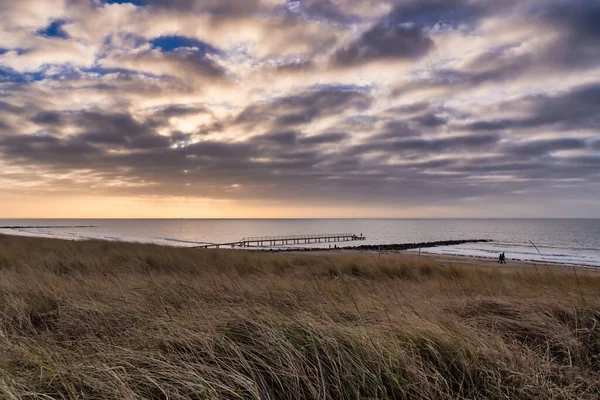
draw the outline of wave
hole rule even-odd
[[[504,251],[508,260],[512,259],[522,261],[543,262],[573,265],[600,267],[600,255],[580,254],[574,254],[569,252],[553,253],[544,253],[540,254],[535,251],[529,252],[513,248],[507,248],[502,250]],[[497,258],[499,251],[479,247],[477,248],[466,248],[459,246],[443,246],[429,249],[422,249],[421,251],[426,253],[451,255],[477,257],[493,259]]]
[[[157,237],[155,238],[163,241],[179,243],[195,244],[204,245],[212,245],[216,243],[208,242],[203,242],[184,240],[172,238],[161,238]]]

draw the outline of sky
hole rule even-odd
[[[600,3],[596,0],[33,0],[0,0],[0,218],[95,218],[466,217],[600,217]]]

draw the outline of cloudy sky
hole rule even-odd
[[[61,0],[0,0],[0,217],[528,217],[600,217],[600,2],[594,0]]]

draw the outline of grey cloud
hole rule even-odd
[[[598,30],[600,18],[600,3],[586,0],[539,2],[468,2],[461,0],[413,2],[398,6],[392,14],[399,22],[412,20],[419,24],[440,21],[447,12],[451,19],[476,21],[486,16],[500,16],[510,11],[505,17],[514,19],[517,15],[525,21],[538,26],[540,33],[555,37],[550,44],[533,49],[528,52],[512,51],[521,47],[522,43],[505,44],[482,54],[478,58],[461,69],[450,69],[444,68],[432,71],[431,77],[426,79],[416,79],[395,89],[393,94],[398,95],[430,88],[443,88],[459,90],[474,86],[507,81],[529,74],[551,74],[556,71],[569,71],[594,67],[600,65],[600,34]]]
[[[504,147],[504,151],[508,154],[513,154],[519,156],[524,156],[529,157],[545,155],[556,151],[567,150],[579,150],[584,149],[588,146],[584,139],[574,138],[564,138],[560,139],[540,140],[529,140],[529,141],[513,143]]]
[[[382,128],[380,132],[373,136],[374,139],[394,139],[414,136],[418,136],[422,133],[420,131],[412,127],[407,121],[403,120],[389,120],[384,123]]]
[[[0,101],[0,111],[6,112],[12,114],[18,115],[22,113],[23,113],[24,109],[21,107],[15,106],[11,104],[6,102]]]
[[[186,49],[177,49],[177,50],[161,55],[166,59],[183,68],[184,70],[191,71],[200,75],[215,78],[224,77],[226,73],[225,69],[218,65],[210,58],[202,54]]]
[[[208,135],[217,132],[221,132],[225,129],[225,125],[223,122],[217,121],[213,123],[208,125],[204,125],[197,128],[196,133],[200,135]]]
[[[468,65],[465,70],[449,69],[440,69],[432,71],[431,77],[424,79],[416,79],[407,84],[404,84],[393,89],[393,94],[396,96],[407,94],[411,92],[435,88],[446,88],[450,90],[462,90],[483,85],[489,83],[497,83],[517,78],[533,68],[536,64],[534,58],[530,55],[524,55],[514,56],[508,55],[502,58],[498,58],[498,52],[507,50],[505,45],[501,49],[497,49],[482,55],[479,59]],[[490,61],[491,58],[496,58],[495,62]],[[495,56],[490,57],[491,53]]]
[[[400,154],[410,152],[432,152],[436,154],[449,153],[460,151],[465,151],[477,149],[481,150],[486,149],[495,149],[497,144],[501,138],[499,135],[487,134],[485,135],[477,135],[448,137],[426,138],[405,138],[392,140],[368,142],[354,146],[349,151],[350,154],[364,154],[372,152],[378,152]]]
[[[424,127],[438,127],[447,124],[447,119],[439,116],[433,113],[429,113],[422,116],[416,117],[411,120],[416,122],[420,125]]]
[[[545,50],[544,58],[546,62],[552,62],[565,68],[584,68],[600,64],[600,2],[587,0],[572,0],[568,1],[554,1],[547,4],[534,4],[529,11],[533,16],[545,23],[549,29],[562,33],[556,41]]]
[[[12,126],[5,122],[0,118],[0,132],[9,130],[11,127]]]
[[[412,60],[417,59],[427,54],[434,46],[434,42],[421,28],[414,26],[390,26],[384,23],[380,23],[365,32],[356,40],[345,47],[337,50],[334,54],[332,60],[334,65],[341,66],[349,66],[366,63],[379,60]]]
[[[178,131],[174,131],[170,134],[169,138],[172,143],[176,144],[185,145],[189,145],[193,135],[189,134],[190,133],[185,133]]]
[[[437,24],[448,24],[452,26],[465,25],[473,27],[482,19],[493,16],[507,18],[523,17],[525,21],[544,25],[547,29],[559,34],[556,40],[546,48],[537,49],[537,54],[529,54],[503,60],[499,66],[478,74],[471,78],[474,83],[488,79],[506,79],[537,66],[547,67],[551,64],[563,68],[576,68],[597,65],[600,61],[600,23],[600,3],[588,0],[564,0],[519,2],[512,0],[502,1],[470,0],[415,0],[400,2],[389,15],[388,19],[397,23],[409,23],[421,26],[431,27]]]
[[[406,150],[418,150],[443,152],[448,151],[457,151],[473,149],[485,149],[486,147],[490,147],[498,143],[501,137],[497,135],[488,134],[486,135],[457,136],[451,137],[446,137],[431,139],[422,139],[418,138],[401,140],[393,144],[393,149]]]
[[[103,151],[77,138],[60,139],[52,136],[26,135],[14,135],[0,139],[0,147],[4,152],[7,158],[22,160],[26,163],[38,163],[60,168],[67,166],[68,168],[75,167],[85,167],[87,161],[91,161],[91,156],[101,155]]]
[[[397,115],[412,114],[419,113],[425,111],[429,109],[429,104],[425,102],[419,102],[421,103],[416,103],[392,108],[385,110],[385,114]]]
[[[180,117],[205,113],[211,114],[210,110],[204,107],[192,107],[183,105],[173,104],[159,110],[154,113],[154,117],[162,118],[167,119],[175,117]]]
[[[312,60],[300,60],[302,61],[297,61],[285,63],[281,64],[276,67],[278,71],[283,72],[303,72],[312,70],[316,66]]]
[[[289,148],[307,146],[319,146],[342,142],[348,138],[349,134],[338,132],[330,132],[307,136],[298,131],[287,130],[289,131],[280,131],[270,132],[266,134],[255,136],[250,140],[258,145],[265,144],[273,144]]]
[[[74,124],[83,131],[75,136],[81,140],[94,144],[108,146],[124,147],[130,149],[164,148],[170,145],[169,138],[157,134],[148,126],[135,120],[130,114],[110,114],[95,112],[82,112],[74,117]]]
[[[250,156],[256,153],[252,146],[246,143],[232,143],[213,141],[203,141],[191,145],[182,150],[177,151],[181,154],[185,153],[186,157],[193,156],[216,158],[225,158],[229,157],[234,158]]]
[[[325,89],[321,90],[308,91],[294,96],[281,97],[270,102],[250,105],[235,118],[234,123],[254,125],[266,121],[272,121],[275,125],[284,126],[292,126],[306,124],[320,117],[334,115],[350,110],[362,110],[367,108],[371,105],[372,99],[368,94],[360,91],[346,90]]]
[[[591,84],[574,88],[567,92],[554,96],[545,95],[531,96],[521,99],[515,103],[506,105],[515,109],[527,109],[531,111],[531,116],[526,118],[514,119],[507,118],[503,119],[478,121],[465,125],[464,128],[475,131],[513,129],[527,129],[550,125],[555,125],[563,129],[579,129],[583,128],[600,130],[600,116],[597,111],[600,106],[600,84]]]
[[[327,144],[338,143],[342,142],[347,139],[348,139],[349,135],[345,133],[333,132],[325,133],[311,136],[301,139],[301,143],[305,145],[311,146],[315,146]]]
[[[247,0],[243,1],[231,0],[144,0],[144,4],[152,7],[178,10],[186,12],[192,12],[190,11],[209,13],[217,16],[221,16],[225,17],[229,15],[245,15],[249,13],[256,12],[262,8],[262,2],[259,0]]]
[[[65,125],[67,121],[63,114],[59,112],[51,111],[43,111],[36,114],[31,120],[33,122],[39,125],[56,126],[61,126]]]
[[[348,13],[341,9],[339,5],[330,0],[303,0],[298,2],[300,5],[302,12],[309,17],[332,22],[337,23],[349,24],[358,22],[362,19],[360,16]]]
[[[490,2],[482,1],[456,0],[414,0],[410,1],[403,1],[398,4],[390,14],[388,18],[397,23],[409,23],[431,27],[437,24],[448,24],[454,26],[462,24],[473,24],[491,12],[491,6]],[[505,0],[501,3],[509,3]]]
[[[286,131],[272,132],[267,134],[254,137],[254,142],[259,143],[269,142],[284,146],[292,146],[297,144],[299,135],[298,132],[289,130],[291,131]]]
[[[197,107],[174,104],[158,110],[153,113],[151,118],[146,123],[148,126],[153,127],[168,126],[171,118],[191,116],[201,114],[206,114],[213,115],[210,109],[201,106]]]
[[[118,65],[124,64],[128,68],[138,68],[142,67],[146,68],[155,65],[159,67],[162,65],[169,65],[168,74],[178,78],[193,76],[202,78],[221,79],[225,78],[227,71],[223,67],[219,65],[208,55],[200,53],[188,48],[179,48],[169,52],[164,52],[155,49],[117,57],[112,62]]]

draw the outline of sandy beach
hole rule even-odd
[[[420,253],[413,251],[381,252],[381,256],[377,251],[364,251],[340,249],[338,250],[310,251],[304,252],[293,252],[307,255],[322,256],[344,256],[351,257],[359,255],[377,258],[386,258],[397,259],[409,262],[417,262],[421,261],[432,262],[446,266],[464,266],[473,267],[496,268],[504,269],[509,268],[550,268],[555,269],[574,268],[592,271],[600,271],[597,267],[581,265],[531,261],[523,260],[516,260],[507,258],[507,264],[499,264],[496,259],[480,257],[438,254],[422,252]]]

